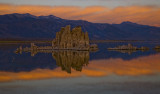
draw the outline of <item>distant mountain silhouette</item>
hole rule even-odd
[[[52,15],[46,16],[34,16],[27,13],[28,14],[21,14],[16,13],[12,14],[0,15],[0,38],[16,38],[31,39],[38,38],[53,39],[55,36],[56,32],[58,32],[59,31],[61,27],[63,27],[67,25],[71,25],[73,27],[72,28],[76,26],[82,26],[83,31],[88,31],[90,39],[95,40],[109,40],[107,39],[112,40],[160,40],[160,27],[156,27],[144,25],[142,25],[130,22],[124,22],[120,24],[94,23],[89,22],[81,20],[70,20],[62,19]]]

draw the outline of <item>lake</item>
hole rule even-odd
[[[98,43],[99,50],[94,52],[82,51],[53,51],[37,52],[33,53],[27,52],[15,53],[15,51],[19,46],[26,47],[31,45],[29,44],[0,44],[0,94],[61,94],[120,94],[160,94],[160,52],[153,49],[156,45],[160,45],[160,42],[131,42],[131,44],[138,47],[145,46],[151,49],[147,51],[128,51],[130,52],[122,51],[108,51],[107,48],[111,47],[115,47],[119,45],[125,45],[129,42],[109,42],[107,43]],[[46,45],[44,44],[37,44],[40,45]]]

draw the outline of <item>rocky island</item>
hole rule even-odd
[[[160,52],[160,46],[155,46],[155,48],[153,48],[155,51]]]
[[[118,51],[124,53],[129,53],[130,54],[139,50],[144,51],[146,51],[150,49],[147,47],[143,47],[143,46],[139,48],[132,45],[133,44],[129,44],[127,45],[123,45],[112,48],[106,48],[110,51]]]
[[[37,46],[33,43],[31,43],[31,47],[27,47],[23,48],[21,47],[17,48],[16,53],[20,53],[24,51],[27,52],[37,53],[38,52],[46,52],[46,50],[68,50],[85,51],[94,51],[98,50],[98,46],[96,44],[92,44],[92,46],[89,42],[89,39],[88,32],[83,32],[81,27],[79,26],[76,27],[71,30],[71,26],[69,25],[65,26],[67,27],[62,27],[60,31],[56,33],[56,36],[54,40],[53,38],[52,45],[53,46]]]
[[[56,33],[56,37],[52,42],[52,47],[55,49],[61,49],[65,50],[63,49],[74,50],[96,50],[98,49],[97,45],[93,44],[95,45],[90,45],[89,43],[89,39],[88,32],[82,32],[82,28],[79,26],[76,27],[71,30],[71,29],[70,25],[65,26],[67,27],[62,27],[60,31]]]

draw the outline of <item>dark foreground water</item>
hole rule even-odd
[[[160,45],[160,43],[156,42],[137,42],[132,44],[138,47],[145,46],[150,48],[150,51],[123,52],[125,51],[108,51],[107,48],[110,47],[114,47],[118,45],[127,44],[129,43],[98,43],[99,51],[95,52],[73,51],[60,51],[36,52],[32,53],[28,52],[28,53],[24,52],[17,54],[13,52],[21,45],[25,47],[30,45],[14,44],[0,44],[0,94],[160,94],[160,55],[159,51],[152,50],[156,45]]]

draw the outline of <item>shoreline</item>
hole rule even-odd
[[[52,40],[0,40],[0,44],[25,44],[36,43],[40,44],[47,43],[52,43]],[[121,43],[130,42],[160,42],[160,40],[91,40],[90,43],[110,43],[114,42],[112,43],[117,42],[123,42]]]

